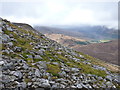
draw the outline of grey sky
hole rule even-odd
[[[52,25],[78,25],[82,24],[97,25],[105,25],[109,27],[112,27],[117,28],[118,26],[118,3],[116,2],[93,2],[95,1],[87,2],[81,2],[77,0],[39,0],[39,2],[34,2],[34,0],[32,0],[32,2],[29,1],[25,2],[4,2],[0,2],[0,16],[14,22],[18,22],[27,23],[33,25],[39,24],[40,25],[47,25],[45,26]]]

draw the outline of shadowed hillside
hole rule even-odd
[[[92,56],[105,61],[108,62],[115,64],[119,65],[117,64],[119,64],[118,61],[118,40],[113,40],[113,41],[106,43],[101,43],[93,44],[82,46],[77,46],[73,47],[75,50],[80,51],[84,53]]]

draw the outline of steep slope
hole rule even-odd
[[[42,34],[33,29],[32,27],[26,24],[12,23],[6,20],[0,18],[0,22],[2,37],[2,59],[0,60],[0,64],[2,71],[2,76],[0,84],[1,88],[6,89],[4,90],[9,89],[15,88],[13,89],[23,89],[28,88],[34,90],[32,89],[40,88],[38,89],[45,88],[101,88],[108,88],[112,87],[114,88],[119,87],[119,82],[118,77],[116,73],[111,73],[111,71],[107,69],[112,69],[109,67],[114,67],[114,71],[118,71],[116,67],[111,65],[110,64],[108,68],[108,64],[95,59],[87,55],[85,55],[63,46],[52,40],[48,38],[47,38]]]
[[[112,63],[118,65],[119,65],[118,60],[118,40],[113,40],[113,41],[106,43],[101,43],[93,44],[82,46],[77,46],[73,47],[75,50],[80,51],[84,53],[92,56],[98,58],[107,62]]]

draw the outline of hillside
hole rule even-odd
[[[91,44],[83,46],[77,46],[73,47],[75,50],[80,51],[84,53],[92,56],[105,61],[113,64],[119,65],[118,60],[118,40],[113,40],[113,41],[106,43],[101,43]]]
[[[83,42],[83,43],[87,41],[83,39],[79,39],[80,38],[72,37],[72,36],[68,36],[63,34],[44,34],[47,37],[61,44],[60,44],[71,48],[79,44],[76,43],[76,42]],[[80,45],[80,44],[79,45]],[[82,44],[81,44],[82,45]]]
[[[119,70],[117,66],[112,65],[96,59],[92,57],[73,50],[61,45],[58,43],[44,36],[44,35],[37,31],[33,29],[30,25],[26,24],[16,23],[12,23],[8,21],[1,18],[0,19],[1,33],[2,43],[1,48],[2,46],[2,60],[1,58],[0,63],[2,74],[2,79],[0,83],[0,89],[6,90],[11,89],[15,89],[22,90],[27,88],[31,90],[37,89],[39,90],[45,88],[49,88],[53,89],[60,88],[79,88],[85,89],[93,88],[91,89],[100,88],[118,88],[120,87],[120,83],[118,79],[118,74]]]

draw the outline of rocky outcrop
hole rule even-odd
[[[2,40],[2,58],[0,61],[0,66],[2,70],[2,77],[0,82],[1,82],[0,86],[4,89],[9,89],[22,90],[27,88],[32,89],[40,90],[44,88],[58,89],[59,88],[79,88],[77,89],[84,88],[88,89],[90,88],[94,89],[95,88],[115,88],[119,87],[119,81],[117,75],[112,73],[105,68],[105,67],[97,65],[98,64],[93,64],[91,60],[87,58],[83,55],[73,50],[63,46],[52,40],[46,37],[40,33],[34,30],[30,29],[29,29],[25,26],[17,24],[13,24],[10,22],[6,20],[1,19],[1,22],[0,20],[2,31],[1,30],[2,36],[1,35]]]

